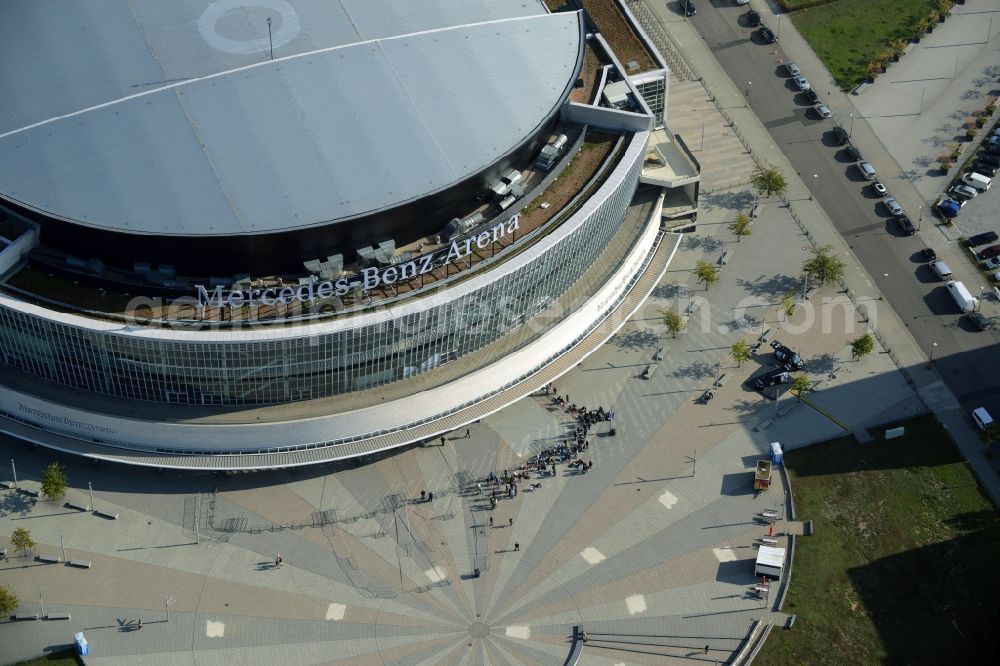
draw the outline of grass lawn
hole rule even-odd
[[[797,538],[791,586],[783,610],[798,617],[792,630],[773,630],[757,661],[767,665],[995,663],[1000,640],[996,627],[1000,624],[1000,516],[983,496],[973,476],[940,427],[930,416],[906,422],[906,438],[863,445],[848,437],[786,453],[785,463],[791,477],[797,518],[814,520],[814,536]]]
[[[928,15],[937,5],[936,0],[884,0],[874,3],[870,0],[840,0],[794,12],[790,16],[799,31],[821,59],[842,88],[852,88],[868,75],[868,66],[877,54],[886,50],[891,40],[910,37],[918,20]]]
[[[73,649],[63,650],[29,660],[16,663],[12,666],[79,666],[80,663],[77,658]]]

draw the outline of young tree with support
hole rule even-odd
[[[760,196],[769,197],[773,194],[784,194],[787,189],[788,184],[785,177],[780,169],[766,162],[757,165],[750,179],[751,184]]]
[[[720,280],[718,267],[707,261],[699,260],[696,265],[695,272],[698,282],[703,282],[707,291],[709,286],[718,282]]]
[[[27,549],[34,547],[35,543],[31,537],[29,530],[19,527],[13,531],[10,542],[14,549],[24,551],[26,555]]]
[[[42,494],[52,500],[65,495],[68,484],[67,478],[57,462],[52,462],[44,469],[41,479],[41,486]]]
[[[815,281],[824,284],[831,282],[836,282],[843,278],[846,265],[841,259],[832,253],[832,249],[829,245],[820,247],[813,247],[811,251],[812,256],[803,263],[802,268],[803,272]]]
[[[750,359],[752,355],[748,344],[743,340],[739,340],[732,345],[731,350],[731,355],[738,365],[738,367],[742,367],[742,363]]]
[[[729,225],[729,229],[737,238],[738,243],[741,241],[741,237],[745,236],[749,236],[753,233],[751,228],[752,224],[750,218],[744,213],[739,213],[734,222]]]
[[[785,317],[790,317],[795,313],[796,306],[794,294],[788,292],[782,296],[780,304],[781,305],[781,309]]]
[[[874,340],[870,333],[866,333],[850,342],[852,356],[855,360],[859,360],[865,356],[871,354],[874,349]]]
[[[3,586],[0,586],[0,616],[8,616],[18,607],[19,599],[9,589]]]
[[[812,382],[806,375],[796,375],[793,379],[791,390],[792,393],[796,395],[797,399],[801,401],[803,395],[811,391],[812,389]]]
[[[669,308],[660,312],[663,317],[663,324],[672,335],[673,338],[676,338],[677,334],[686,328],[686,322],[675,306]]]

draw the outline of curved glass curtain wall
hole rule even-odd
[[[626,176],[570,237],[524,266],[474,292],[443,305],[389,322],[321,335],[246,342],[210,343],[147,339],[85,329],[0,307],[0,361],[26,372],[69,387],[127,398],[184,404],[244,405],[282,403],[319,398],[375,387],[426,372],[502,338],[566,291],[599,256],[623,220],[641,170],[642,151],[637,151],[630,164],[620,163],[615,171],[628,170]]]

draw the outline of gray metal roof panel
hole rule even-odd
[[[14,146],[20,158],[0,160],[0,188],[7,196],[55,215],[101,227],[137,233],[200,235],[260,233],[312,226],[398,205],[461,181],[506,154],[558,109],[572,81],[582,44],[579,15],[566,13],[461,26],[314,52],[186,82],[0,136],[0,151]]]

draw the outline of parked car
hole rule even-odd
[[[819,103],[819,95],[815,91],[810,88],[810,90],[803,91],[801,94],[808,104],[813,105]]]
[[[983,152],[988,155],[993,156],[1000,156],[1000,145],[988,145],[983,148]]]
[[[974,198],[978,195],[978,191],[975,189],[963,184],[959,184],[952,187],[949,191],[953,198],[964,199],[966,200]]]
[[[1000,257],[993,257],[989,259],[984,263],[984,268],[987,270],[992,270],[1000,267]]]
[[[905,215],[900,215],[895,216],[892,218],[895,222],[903,235],[911,235],[915,234],[916,230],[911,220]]]
[[[857,161],[862,159],[862,154],[860,150],[856,147],[852,145],[848,145],[846,149],[848,156],[852,159]]]
[[[973,170],[987,177],[992,178],[996,176],[998,167],[989,163],[981,161],[976,161],[973,165]]]
[[[979,259],[990,258],[1000,256],[1000,244],[990,246],[983,250],[978,252]]]
[[[890,213],[894,216],[899,216],[903,214],[903,209],[895,199],[890,196],[886,196],[882,201],[883,204]]]
[[[792,77],[793,84],[795,84],[799,91],[805,91],[811,89],[811,85],[807,78],[803,76],[800,75]]]
[[[696,16],[696,9],[692,0],[678,0],[678,4],[680,8],[681,13],[688,17]]]
[[[823,119],[830,118],[832,114],[829,108],[824,104],[820,103],[813,106],[812,108],[818,117]]]
[[[777,341],[773,341],[771,344],[776,359],[789,369],[799,370],[804,366],[804,362],[798,354],[789,348],[781,344]]]
[[[789,75],[789,76],[794,77],[799,76],[801,72],[799,66],[794,62],[787,62],[784,66],[785,69]]]
[[[966,241],[966,245],[971,248],[997,241],[999,237],[996,231],[988,231],[969,237]]]
[[[961,207],[964,205],[965,201],[958,201],[946,198],[937,203],[937,208],[941,215],[947,218],[956,218],[960,212]]]
[[[844,145],[848,142],[850,138],[847,131],[843,127],[839,126],[835,126],[832,131],[833,136],[838,145]],[[815,91],[809,91],[811,92],[815,95]]]
[[[984,331],[992,327],[993,323],[992,319],[987,317],[979,312],[969,312],[964,315],[979,331]]]
[[[767,372],[758,376],[752,380],[752,386],[758,390],[763,390],[769,387],[786,383],[790,383],[792,381],[790,373],[782,368],[778,368]]]
[[[984,152],[980,152],[977,156],[978,163],[988,164],[994,167],[1000,167],[1000,155],[994,155]]]
[[[876,173],[874,168],[868,161],[859,161],[856,165],[857,169],[865,179],[872,181],[876,179]]]
[[[757,12],[753,10],[749,10],[745,15],[745,21],[747,26],[752,27],[756,27],[761,25],[761,17]]]
[[[937,260],[936,252],[933,248],[925,247],[921,252],[924,262],[932,262]]]
[[[877,180],[872,183],[873,188],[877,195],[883,196],[887,196],[887,187],[879,181]]]
[[[773,32],[765,26],[761,24],[760,26],[759,33],[761,39],[764,43],[769,44],[776,42]]]
[[[990,146],[1000,145],[1000,135],[995,134],[987,139],[987,144]]]
[[[745,5],[749,4],[750,0],[735,0],[737,5]]]

